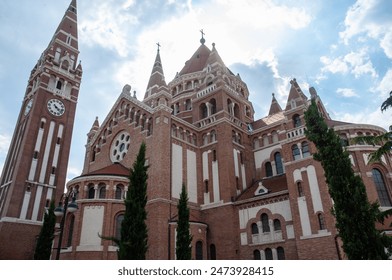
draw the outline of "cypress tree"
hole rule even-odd
[[[324,120],[319,113],[315,102],[313,99],[311,104],[305,113],[306,128],[306,136],[317,146],[317,153],[313,155],[316,160],[320,161],[324,169],[327,184],[329,188],[329,192],[334,204],[332,211],[336,219],[336,226],[343,244],[343,249],[349,259],[363,260],[368,259],[388,259],[390,254],[386,251],[392,252],[392,243],[391,238],[377,230],[375,226],[376,221],[383,222],[384,216],[380,210],[377,202],[370,203],[367,196],[365,186],[361,178],[352,170],[348,152],[341,147],[340,139],[333,129],[329,128]]]
[[[43,223],[37,242],[34,254],[34,260],[49,260],[51,255],[53,239],[54,239],[54,234],[56,219],[56,217],[54,213],[55,205],[54,201],[51,201],[50,206],[47,212],[45,212],[44,217]]]
[[[177,232],[176,241],[176,256],[178,260],[191,260],[191,246],[192,236],[190,235],[189,214],[189,209],[187,204],[188,200],[188,197],[186,189],[185,184],[183,184],[179,202],[177,206],[178,212]]]
[[[129,176],[129,185],[125,201],[125,208],[124,219],[121,226],[121,238],[119,245],[118,258],[122,260],[128,259],[135,260],[144,260],[147,250],[147,242],[148,238],[147,231],[147,227],[145,222],[147,215],[145,208],[147,200],[147,182],[148,176],[147,172],[148,168],[145,163],[145,156],[146,148],[145,143],[142,143],[139,150],[136,161],[134,163]]]

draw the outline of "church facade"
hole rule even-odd
[[[106,117],[101,123],[96,118],[88,134],[82,174],[67,183],[66,192],[75,192],[79,209],[75,212],[66,214],[60,259],[117,259],[117,247],[111,241],[102,239],[98,235],[118,237],[125,209],[123,200],[128,187],[128,176],[141,144],[146,143],[146,162],[149,166],[147,194],[148,259],[175,259],[177,215],[177,207],[182,185],[186,186],[189,199],[193,259],[344,259],[331,210],[333,203],[329,195],[322,167],[312,156],[316,151],[315,147],[305,136],[304,112],[313,98],[327,123],[339,134],[345,147],[349,151],[353,169],[362,177],[367,188],[368,197],[372,201],[378,200],[384,209],[392,207],[391,157],[384,156],[380,163],[369,163],[367,156],[378,147],[353,143],[352,138],[361,135],[378,135],[384,133],[384,129],[377,126],[341,122],[331,119],[320,97],[312,86],[305,95],[295,79],[291,81],[286,105],[282,108],[274,96],[265,102],[271,103],[268,115],[260,119],[254,119],[254,111],[245,81],[226,66],[215,45],[207,48],[203,33],[200,42],[173,80],[166,83],[159,48],[156,54],[143,100],[137,99],[130,85],[125,85]],[[392,229],[385,224],[379,228],[391,234]],[[32,193],[29,202],[37,195]],[[27,179],[21,178],[24,186]],[[59,242],[56,237],[54,247]],[[72,128],[72,119],[68,125]]]

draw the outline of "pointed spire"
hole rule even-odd
[[[157,43],[158,48],[152,71],[150,77],[145,94],[144,99],[145,99],[158,92],[161,87],[167,87],[167,86],[164,75],[160,56],[160,50],[161,44]]]
[[[301,89],[296,81],[295,77],[294,79],[290,81],[291,86],[290,88],[289,95],[288,97],[286,106],[285,111],[293,109],[306,103],[307,98],[306,97],[303,93]]]
[[[212,64],[217,63],[224,67],[226,67],[223,61],[215,47],[215,43],[212,43],[212,50],[210,54],[208,59],[207,59],[205,67],[206,66],[209,64],[212,65]]]
[[[275,95],[276,94],[272,93],[272,100],[270,108],[268,115],[269,116],[273,115],[274,114],[278,113],[282,111],[282,109],[275,97]]]

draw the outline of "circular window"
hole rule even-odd
[[[123,160],[127,152],[130,145],[130,134],[122,130],[115,138],[112,144],[112,146],[110,152],[110,157],[112,162],[119,162]]]

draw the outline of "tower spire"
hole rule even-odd
[[[167,86],[164,75],[160,56],[160,49],[161,45],[157,42],[158,49],[157,47],[157,52],[152,71],[149,80],[145,94],[144,99],[145,99],[157,93],[161,87],[167,87]]]

